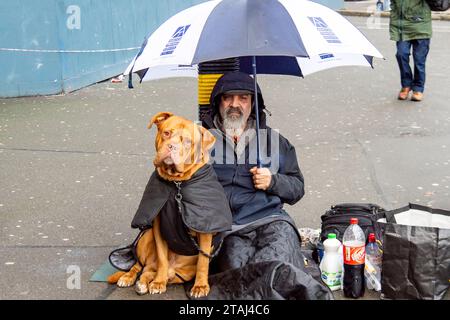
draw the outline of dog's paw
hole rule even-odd
[[[166,284],[167,283],[158,281],[154,281],[150,283],[148,287],[148,292],[151,294],[162,294],[162,293],[166,292]]]
[[[128,287],[132,286],[135,282],[135,277],[125,274],[118,280],[117,285],[117,286],[122,287]]]
[[[142,295],[147,294],[149,291],[148,284],[140,281],[138,281],[135,286],[135,290],[137,294]]]
[[[210,286],[207,284],[203,285],[194,285],[190,292],[191,297],[199,298],[204,297],[208,295],[210,290]]]

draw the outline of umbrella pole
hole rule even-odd
[[[256,129],[257,149],[257,167],[259,168],[263,167],[261,166],[260,149],[260,133],[259,128],[260,130],[259,119],[259,110],[258,99],[257,82],[257,78],[256,73],[257,75],[256,64],[256,56],[252,56],[252,63],[254,82],[254,88],[255,96],[254,94],[255,104],[256,124]]]

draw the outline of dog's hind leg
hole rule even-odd
[[[194,256],[187,256],[179,255],[169,251],[169,259],[170,263],[169,270],[169,278],[168,283],[173,284],[181,283],[190,281],[195,277],[197,266],[198,255]]]
[[[142,269],[142,266],[138,263],[137,263],[127,272],[120,271],[108,277],[107,281],[111,284],[118,283],[116,284],[120,287],[127,287],[132,286],[135,282],[139,273]]]
[[[110,284],[116,284],[121,277],[127,272],[124,271],[119,271],[115,273],[109,276],[108,275],[107,282]]]
[[[165,293],[168,280],[169,261],[168,256],[169,252],[167,243],[162,237],[160,229],[160,220],[159,215],[155,219],[153,229],[155,240],[156,249],[157,255],[157,269],[155,277],[149,286],[149,293],[154,294],[159,293]]]
[[[196,265],[194,264],[195,265],[186,266],[172,270],[169,271],[169,283],[172,284],[178,284],[190,281],[191,280],[195,277],[196,271]]]

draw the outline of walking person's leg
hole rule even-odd
[[[424,89],[426,75],[425,70],[425,66],[426,60],[429,50],[430,39],[420,39],[414,41],[412,45],[413,47],[414,71],[414,77],[412,85],[413,94],[411,99],[414,101],[421,101],[423,97],[423,93]]]
[[[401,100],[406,100],[407,98],[413,82],[413,74],[409,62],[410,61],[411,41],[396,41],[397,51],[396,56],[399,67],[400,72],[401,84],[402,88],[397,98]]]

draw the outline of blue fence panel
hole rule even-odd
[[[61,66],[58,53],[48,53],[39,51],[45,49],[58,49],[58,40],[55,31],[57,20],[53,1],[43,1],[38,11],[35,1],[2,1],[0,5],[0,46],[3,50],[0,50],[0,89],[2,96],[18,96],[25,95],[29,92],[39,92],[43,86],[48,93],[58,93],[60,86],[61,75],[59,71]],[[16,49],[39,50],[37,51],[8,51],[3,49]]]
[[[21,1],[0,1],[0,75],[0,97],[52,94],[72,91],[121,73],[137,52],[145,37],[152,32],[170,16],[190,6],[205,0],[79,0],[21,0]]]
[[[54,94],[72,91],[122,73],[137,52],[144,39],[168,18],[174,14],[188,7],[206,1],[202,0],[35,0],[5,1],[0,1],[0,97]],[[315,0],[334,9],[341,8],[344,0]]]

